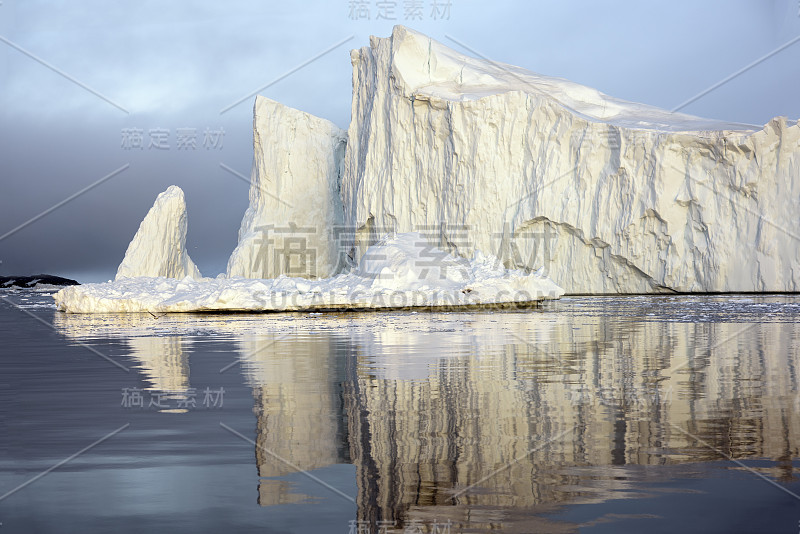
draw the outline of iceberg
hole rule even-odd
[[[757,292],[800,291],[800,220],[797,216],[800,187],[800,124],[779,116],[762,127],[708,120],[613,98],[596,90],[566,80],[539,75],[514,66],[465,56],[418,32],[397,25],[389,38],[371,38],[369,46],[350,52],[353,69],[352,110],[342,183],[345,224],[356,229],[353,254],[356,259],[381,233],[436,228],[438,242],[451,244],[449,251],[468,258],[475,249],[498,256],[508,268],[545,268],[545,272],[568,293]]]
[[[336,232],[343,224],[342,202],[339,198],[341,168],[346,142],[346,133],[328,121],[259,96],[255,100],[253,126],[254,154],[248,207],[241,223],[238,245],[229,258],[227,269],[227,277],[274,278],[282,274],[310,278],[326,278],[341,271],[344,265]]]
[[[253,121],[254,157],[248,206],[225,274],[204,280],[185,251],[186,215],[182,190],[173,186],[159,196],[132,241],[113,283],[69,287],[55,294],[58,309],[73,312],[124,311],[265,311],[492,305],[513,305],[574,294],[637,294],[667,292],[795,292],[800,290],[800,220],[797,216],[800,186],[800,124],[778,116],[763,127],[705,119],[614,98],[588,87],[497,62],[465,56],[420,33],[397,25],[389,38],[371,37],[369,46],[351,51],[353,89],[351,121],[346,133],[328,121],[257,96]]]
[[[529,305],[542,300],[559,298],[564,291],[541,273],[505,269],[498,259],[477,252],[470,261],[427,246],[426,237],[416,233],[389,236],[369,248],[353,270],[330,278],[314,280],[283,275],[272,279],[221,278],[196,280],[191,278],[144,277],[126,278],[107,283],[72,286],[59,291],[55,297],[58,310],[79,313],[120,312],[166,312],[273,311],[406,308],[440,308],[482,306],[508,306]]]
[[[200,272],[189,256],[185,246],[187,227],[186,205],[183,191],[175,185],[158,195],[153,206],[146,215],[126,251],[124,258],[118,268],[115,280],[138,277],[201,278]]]

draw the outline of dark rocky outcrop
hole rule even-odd
[[[22,276],[0,276],[0,288],[32,288],[41,285],[63,286],[80,285],[77,281],[70,279],[51,275],[39,274],[40,275]]]

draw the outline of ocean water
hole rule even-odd
[[[48,292],[2,291],[0,305],[0,532],[305,532],[314,533],[453,532],[799,532],[800,523],[800,297],[751,295],[566,298],[535,309],[504,311],[206,315],[69,315],[55,311]]]

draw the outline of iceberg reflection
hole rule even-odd
[[[189,386],[188,361],[179,334],[216,335],[235,341],[241,370],[254,396],[259,503],[264,506],[308,501],[291,483],[293,474],[345,463],[354,464],[357,478],[357,520],[373,526],[390,525],[398,531],[411,524],[451,523],[452,529],[571,530],[578,527],[546,518],[568,505],[654,496],[658,481],[707,476],[710,463],[762,475],[779,485],[798,480],[793,462],[800,455],[799,330],[789,298],[769,297],[738,301],[727,297],[694,299],[688,312],[684,297],[657,298],[567,299],[541,311],[449,313],[389,313],[251,316],[222,320],[217,317],[165,316],[157,324],[173,338],[129,341],[139,368],[154,388],[177,390]],[[60,316],[58,327],[70,336],[98,335],[97,323],[81,335],[80,316]],[[110,321],[99,329],[134,334],[143,325]],[[625,521],[623,515],[603,520]],[[765,485],[763,492],[780,491]]]

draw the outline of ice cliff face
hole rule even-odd
[[[282,274],[307,278],[328,277],[342,269],[336,230],[343,222],[342,206],[339,196],[341,167],[346,141],[346,133],[330,122],[259,96],[254,105],[254,159],[250,192],[250,204],[244,216],[239,233],[239,243],[229,259],[227,272],[229,277],[274,278]]]
[[[190,258],[185,247],[187,224],[186,208],[183,191],[178,186],[171,186],[158,196],[154,204],[145,217],[128,247],[124,258],[117,271],[116,280],[141,276],[150,277],[184,278],[188,276],[194,279],[201,279],[200,272]]]
[[[537,75],[516,67],[466,57],[416,32],[397,26],[389,38],[371,38],[370,46],[352,51],[353,101],[341,190],[345,224],[357,228],[353,252],[356,257],[385,232],[425,231],[434,243],[468,258],[476,249],[499,256],[508,267],[545,268],[545,273],[569,293],[631,293],[665,291],[800,291],[800,219],[797,215],[800,186],[800,125],[778,117],[763,127],[716,122],[614,99],[597,91],[563,80]]]

